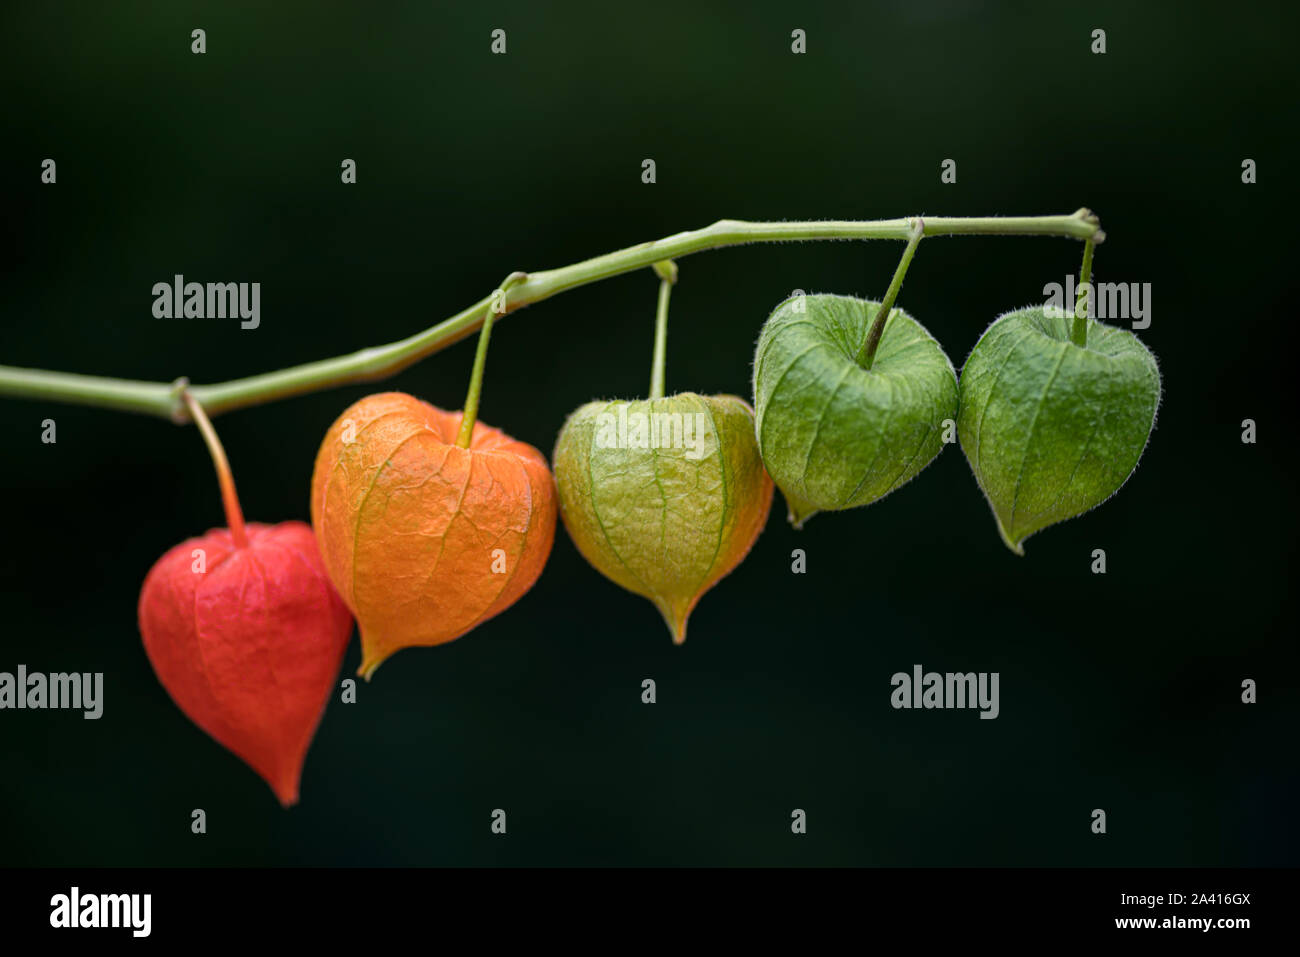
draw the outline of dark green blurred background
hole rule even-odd
[[[897,3],[827,7],[760,2],[729,5],[356,4],[7,4],[2,16],[6,257],[0,271],[1,363],[154,380],[222,381],[399,339],[462,309],[514,269],[546,269],[727,217],[761,220],[1099,212],[1109,238],[1097,255],[1097,280],[1153,283],[1153,325],[1140,335],[1161,360],[1166,394],[1145,460],[1121,494],[1098,511],[1029,540],[1025,559],[1008,553],[960,452],[951,447],[913,483],[878,505],[788,528],[780,499],[750,558],[702,601],[678,649],[651,604],[608,583],[582,561],[561,529],[544,576],[517,606],[451,646],[399,653],[349,706],[332,699],[307,762],[300,806],[283,812],[261,780],[184,718],[151,674],[135,623],[137,592],[151,563],[173,544],[223,522],[215,480],[198,433],[150,417],[0,398],[3,617],[0,670],[105,672],[105,714],[0,711],[0,864],[1293,864],[1297,859],[1295,569],[1294,244],[1294,17],[1244,5],[1179,6]],[[571,292],[511,316],[494,335],[481,417],[549,453],[566,413],[593,397],[637,397],[648,385],[655,281],[649,270]],[[668,388],[748,395],[752,347],[766,313],[793,289],[880,296],[902,244],[845,242],[736,248],[683,259],[669,337]],[[250,520],[306,519],[312,459],[325,429],[346,405],[376,388],[399,388],[451,409],[462,402],[473,346],[464,342],[379,386],[339,388],[218,418]],[[960,364],[988,323],[1078,267],[1080,244],[1053,238],[948,238],[922,244],[901,299]],[[920,662],[928,670],[1001,672],[1001,716],[890,709],[890,675]],[[178,272],[198,281],[261,281],[262,324],[153,320],[151,285]],[[508,810],[508,836],[489,833],[491,809]],[[1259,704],[1240,703],[1242,678],[1259,680]],[[58,160],[57,186],[38,183],[43,158]],[[790,809],[807,810],[808,835],[790,834]],[[340,185],[342,158],[358,161],[358,185]],[[1242,418],[1258,420],[1259,444],[1239,442]],[[190,834],[190,810],[207,810],[208,835]],[[1089,573],[1094,547],[1107,549],[1109,574]],[[658,681],[658,705],[639,703],[644,677]],[[495,27],[508,30],[508,54],[488,53]],[[1107,29],[1108,53],[1089,53],[1092,28]],[[808,54],[790,54],[791,29],[807,30]],[[1090,812],[1107,810],[1109,834],[1090,834]],[[1258,185],[1239,182],[1244,157],[1258,161]],[[57,445],[39,442],[43,418],[57,419]],[[939,165],[957,159],[958,184],[940,184]],[[807,550],[808,574],[790,574],[794,547]],[[207,55],[189,52],[194,27],[207,30]],[[640,182],[645,157],[657,160],[658,184]]]

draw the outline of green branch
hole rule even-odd
[[[531,273],[509,291],[505,314],[577,287],[698,252],[746,243],[846,239],[909,239],[913,218],[887,220],[754,223],[723,219],[706,228],[680,233],[557,269]],[[385,379],[476,332],[498,292],[494,291],[458,313],[424,331],[400,341],[286,369],[212,385],[188,386],[189,392],[211,418],[233,410],[345,384]],[[59,401],[155,415],[180,423],[190,421],[178,384],[149,382],[0,366],[0,395]],[[1085,208],[1067,216],[925,218],[923,236],[982,235],[1022,235],[1057,236],[1100,243],[1105,238],[1096,217]]]

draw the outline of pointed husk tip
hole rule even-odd
[[[284,810],[298,804],[300,796],[301,763],[297,768],[288,772],[279,775],[277,780],[265,779]]]
[[[1000,537],[1004,543],[1015,555],[1023,557],[1025,553],[1023,546],[1023,538],[1018,541],[1013,541],[1006,531],[1000,519],[996,521]]]
[[[656,600],[655,603],[658,607],[667,626],[674,646],[680,646],[685,642],[687,625],[690,614],[694,606],[694,602],[680,614]]]
[[[362,660],[356,672],[358,676],[362,677],[366,682],[370,681],[378,667],[391,656],[392,652],[379,652],[368,643],[363,635],[361,640],[362,652]]]
[[[795,530],[801,530],[806,522],[821,511],[821,509],[802,502],[783,489],[782,493],[787,505],[787,520]]]

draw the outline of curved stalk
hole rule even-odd
[[[211,456],[218,478],[229,530],[236,548],[245,548],[248,544],[242,511],[237,495],[233,478],[223,446],[203,408],[183,385],[178,391],[180,399],[186,406],[192,419],[196,422]]]
[[[864,369],[871,369],[883,331],[904,280],[917,246],[924,233],[924,220],[918,219],[909,236],[908,242],[888,288],[881,302],[874,321],[857,355],[857,362]]]
[[[672,286],[676,282],[678,271],[676,264],[669,260],[654,264],[654,269],[660,280],[657,302],[651,378],[648,399],[660,399],[664,397],[665,385],[667,320]]]

